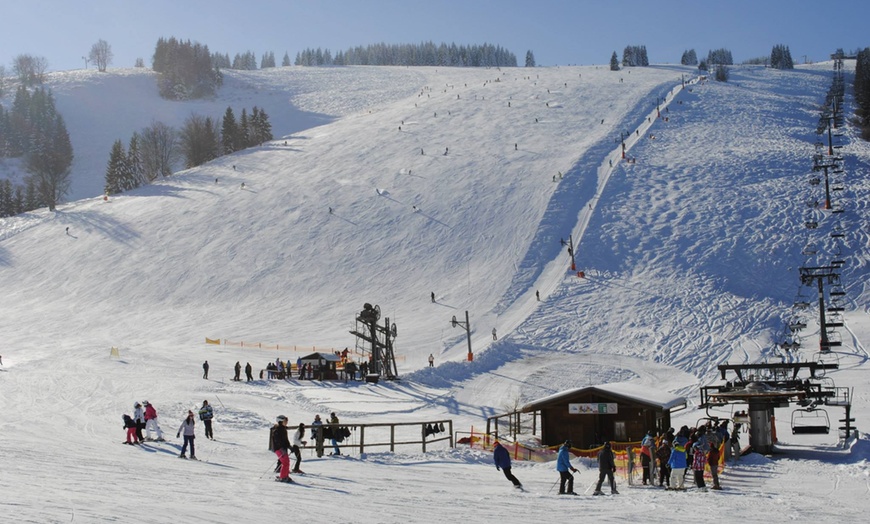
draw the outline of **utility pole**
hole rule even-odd
[[[84,60],[85,64],[85,69],[87,69],[89,60],[87,57],[83,56],[82,59]]]
[[[473,355],[470,334],[470,327],[469,314],[467,310],[465,312],[465,322],[459,321],[457,320],[455,315],[453,316],[451,322],[453,328],[457,327],[457,325],[465,329],[467,334],[467,342],[468,346],[467,361],[473,361]]]

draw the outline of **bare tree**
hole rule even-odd
[[[90,61],[97,65],[98,71],[105,72],[108,65],[112,62],[113,56],[110,44],[104,40],[100,39],[97,43],[93,44],[89,56]]]
[[[174,165],[178,158],[177,132],[171,127],[161,122],[153,121],[149,126],[142,130],[140,146],[144,175],[148,182],[152,182],[159,176],[167,177],[172,174]]]
[[[13,59],[13,72],[19,79],[22,84],[27,86],[31,86],[43,83],[48,65],[47,60],[43,57],[38,57],[27,54],[20,54]]]
[[[5,93],[5,89],[6,73],[5,66],[1,65],[0,66],[0,97],[3,97]]]

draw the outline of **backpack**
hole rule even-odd
[[[274,439],[274,434],[276,427],[277,429],[277,424],[270,428],[269,435],[268,450],[274,452],[275,448],[273,443]]]

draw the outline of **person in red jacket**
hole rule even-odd
[[[157,437],[156,441],[163,442],[164,440],[162,431],[158,425],[156,409],[148,401],[144,401],[143,403],[145,407],[146,435],[146,440],[153,440],[151,436],[152,429],[156,431]]]

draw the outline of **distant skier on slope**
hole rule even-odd
[[[208,364],[207,360],[202,364],[203,372],[203,379],[208,379],[209,364]]]
[[[245,368],[246,378],[246,382],[253,381],[252,372],[252,367],[249,362],[247,362]]]
[[[136,424],[136,433],[137,437],[140,442],[144,440],[144,435],[143,437],[142,431],[145,427],[146,423],[143,409],[140,403],[136,402],[134,405],[134,412],[133,419]]]
[[[179,458],[187,459],[186,452],[189,444],[191,454],[190,458],[196,460],[194,444],[195,434],[195,420],[193,410],[189,410],[186,418],[182,422],[177,432],[176,438],[180,437],[183,431],[183,444]]]
[[[233,380],[236,381],[240,381],[241,366],[239,361],[237,361],[234,367],[234,376]]]
[[[123,443],[130,445],[139,444],[140,442],[136,434],[136,424],[134,420],[128,414],[124,414],[122,417],[124,424],[123,428],[126,429],[126,441]]]
[[[151,436],[152,429],[156,431],[157,437],[156,441],[160,442],[164,441],[163,434],[157,420],[157,413],[155,408],[147,400],[143,402],[145,409],[146,433],[146,440],[153,440]]]
[[[214,440],[213,432],[212,428],[213,410],[212,406],[210,406],[207,400],[204,400],[201,408],[199,411],[199,418],[203,421],[205,429],[205,436],[209,439]]]
[[[511,460],[508,451],[496,440],[493,450],[493,457],[495,465],[497,469],[503,471],[505,477],[512,482],[515,488],[522,488],[522,484],[511,472]]]

